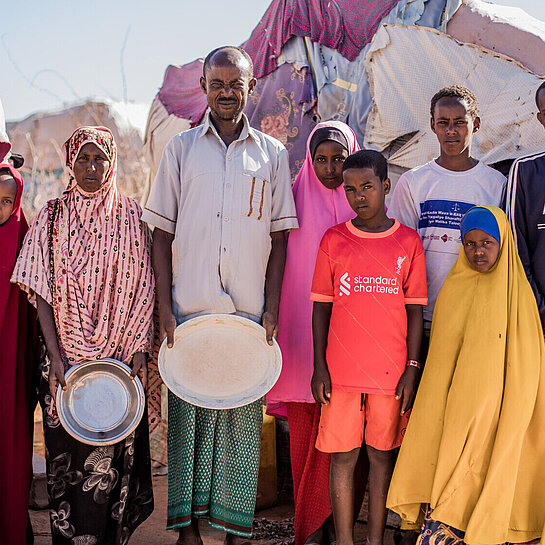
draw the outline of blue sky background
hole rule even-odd
[[[116,99],[150,103],[162,82],[164,71],[168,64],[184,64],[223,44],[238,44],[245,41],[269,5],[270,0],[177,0],[92,0],[86,3],[72,0],[24,0],[3,8],[0,35],[0,67],[2,72],[0,94],[7,120],[19,119],[34,112],[56,108],[90,96],[104,96]],[[545,21],[545,2],[541,0],[499,0],[498,4],[517,5],[535,17]],[[123,56],[124,72],[120,69]],[[0,7],[7,0],[0,0]]]

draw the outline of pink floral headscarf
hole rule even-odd
[[[64,145],[66,156],[66,165],[69,175],[69,183],[64,193],[78,192],[83,198],[75,197],[75,207],[85,229],[97,231],[102,227],[104,222],[110,215],[119,198],[116,181],[117,171],[117,147],[111,131],[105,127],[81,127],[74,132]],[[82,147],[88,143],[93,143],[105,154],[109,161],[110,165],[105,182],[96,193],[88,193],[78,186],[73,170],[74,164]]]

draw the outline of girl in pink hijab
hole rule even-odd
[[[332,512],[329,487],[329,455],[319,452],[315,446],[320,410],[312,395],[310,386],[313,369],[312,317],[311,284],[320,240],[327,229],[353,217],[354,213],[347,202],[342,184],[342,165],[347,156],[359,149],[354,133],[346,124],[338,121],[330,121],[317,125],[308,138],[306,159],[293,187],[293,191],[300,228],[288,234],[287,253],[280,306],[278,340],[283,354],[283,368],[279,380],[267,395],[267,409],[269,414],[289,418],[290,444],[295,506],[295,545],[318,543],[334,534],[330,516]]]

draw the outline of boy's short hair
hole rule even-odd
[[[542,91],[545,91],[545,81],[541,83],[541,84],[536,91],[535,96],[536,107],[537,105],[538,109],[539,107],[538,101],[539,95]]]
[[[388,165],[386,160],[380,152],[372,150],[360,150],[348,156],[345,160],[342,167],[342,172],[353,168],[357,169],[372,168],[376,176],[382,181],[386,180],[388,177]]]
[[[0,168],[0,176],[8,175],[9,176],[13,178],[13,175],[10,169],[6,167],[2,167],[4,168]]]
[[[459,85],[453,85],[451,86],[445,87],[438,91],[431,99],[430,114],[433,119],[434,117],[435,106],[440,99],[447,97],[452,97],[460,100],[466,102],[467,106],[467,112],[473,120],[479,115],[479,106],[477,98],[471,90]]]

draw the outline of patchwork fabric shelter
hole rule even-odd
[[[535,133],[540,129],[534,118],[533,92],[545,74],[545,23],[534,19],[518,8],[498,5],[479,0],[387,0],[371,3],[363,0],[325,3],[318,0],[274,0],[243,46],[253,57],[259,87],[246,108],[253,126],[280,139],[289,150],[291,172],[294,179],[304,159],[306,138],[316,122],[336,119],[348,123],[353,129],[359,142],[370,148],[383,151],[390,161],[393,183],[402,172],[428,160],[438,152],[429,127],[429,99],[442,86],[456,83],[472,87],[482,104],[483,130],[477,135],[475,153],[488,163],[508,162],[534,151]],[[199,87],[203,59],[198,59],[183,66],[172,65],[167,68],[163,84],[150,110],[144,145],[152,182],[165,143],[177,132],[200,123],[206,107],[206,100]],[[508,125],[516,127],[513,134],[501,132]],[[424,86],[414,84],[413,71],[416,67],[416,77]],[[479,71],[471,70],[472,62],[479,62]],[[392,25],[404,25],[405,30],[392,30]],[[402,88],[408,80],[410,93]]]
[[[384,0],[377,2],[346,0],[325,3],[318,0],[274,0],[243,47],[251,55],[254,62],[254,73],[257,78],[263,77],[276,69],[275,61],[288,38],[295,36],[309,37],[312,41],[336,50],[350,61],[354,60],[363,47],[370,42],[383,17],[397,4],[399,0]]]
[[[441,86],[457,83],[471,87],[481,100],[483,127],[476,140],[475,154],[488,162],[508,161],[534,151],[539,127],[534,117],[533,94],[544,71],[545,57],[545,23],[533,19],[517,8],[508,8],[478,0],[349,0],[325,3],[319,0],[274,0],[243,46],[251,54],[258,83],[246,109],[251,125],[283,142],[289,152],[291,173],[293,181],[304,161],[306,139],[317,122],[336,119],[348,123],[355,132],[358,142],[366,147],[381,150],[389,158],[391,179],[394,183],[402,172],[427,161],[437,154],[437,146],[429,129],[429,100]],[[151,105],[144,141],[144,153],[150,169],[149,184],[153,183],[164,145],[176,134],[200,123],[206,109],[206,99],[199,86],[203,63],[202,57],[185,65],[167,67],[162,87]],[[152,368],[150,385],[155,409],[160,407],[160,377]],[[483,71],[472,74],[471,62],[477,62]],[[151,430],[158,419],[152,417],[149,424]]]
[[[462,0],[381,0],[373,3],[363,0],[343,0],[339,2],[323,2],[319,0],[274,0],[248,40],[242,45],[254,59],[254,72],[258,80],[258,88],[248,104],[246,112],[253,126],[280,139],[289,150],[291,172],[294,179],[305,157],[306,140],[314,125],[321,120],[337,119],[350,124],[361,142],[371,101],[363,63],[366,51],[378,27],[386,22],[411,25],[420,24],[445,29],[448,21]],[[206,108],[206,100],[199,87],[199,79],[202,74],[203,59],[198,59],[185,65],[167,67],[162,86],[152,105],[145,139],[145,152],[153,179],[162,151],[158,142],[166,142],[184,127],[199,125]],[[274,78],[277,93],[286,92],[285,98],[275,96],[272,83],[267,83],[267,78]],[[286,86],[285,75],[290,71],[292,81]],[[286,115],[287,101],[290,102],[291,113]],[[292,68],[282,68],[286,64]]]

